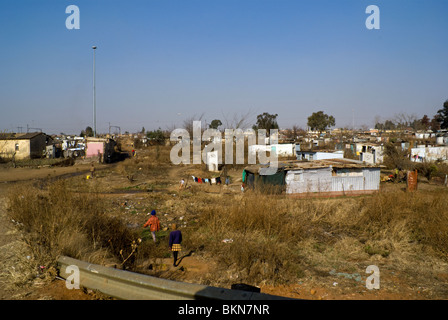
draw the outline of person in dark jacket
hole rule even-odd
[[[173,256],[173,266],[176,266],[176,262],[177,260],[178,254],[182,249],[181,245],[182,239],[182,235],[181,231],[177,229],[177,225],[176,224],[172,224],[171,229],[172,227],[172,231],[170,232],[169,239],[169,248],[171,252],[172,250]]]

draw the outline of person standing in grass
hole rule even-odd
[[[151,216],[143,226],[143,228],[150,227],[150,231],[152,235],[154,243],[156,243],[156,232],[160,230],[160,222],[157,216],[156,215],[156,211],[152,209]]]
[[[172,224],[171,229],[172,227],[172,231],[170,232],[169,239],[169,248],[171,252],[172,250],[173,256],[173,266],[176,267],[176,263],[178,255],[178,253],[182,250],[181,245],[182,239],[182,235],[181,231],[177,229],[177,225],[176,224]]]
[[[95,174],[95,167],[93,162],[91,163],[90,174],[91,178],[93,178]]]
[[[185,180],[182,178],[180,182],[179,189],[183,189],[185,186]]]

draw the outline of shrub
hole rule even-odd
[[[19,187],[12,190],[8,196],[9,204],[8,213],[11,219],[17,222],[24,233],[35,258],[43,265],[54,265],[59,255],[67,255],[77,259],[89,261],[93,263],[104,263],[109,260],[126,267],[131,267],[134,260],[128,259],[124,265],[122,256],[127,256],[132,250],[131,246],[132,242],[138,239],[137,235],[132,233],[118,218],[107,216],[104,204],[95,193],[81,194],[71,192],[65,180],[59,180],[49,186],[48,190],[42,190],[31,187]]]

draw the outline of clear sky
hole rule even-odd
[[[250,112],[253,125],[257,115],[265,112],[278,114],[278,122],[281,128],[296,126],[305,128],[308,115],[321,110],[335,117],[337,127],[351,127],[354,119],[355,126],[373,126],[375,117],[389,119],[400,113],[433,116],[448,98],[448,0],[138,0],[28,0],[4,0],[0,5],[0,131],[26,131],[26,127],[39,128],[48,134],[58,133],[79,134],[81,130],[93,125],[93,45],[97,46],[96,55],[96,86],[97,132],[107,133],[110,125],[120,127],[122,132],[181,127],[184,119],[203,114],[203,120],[227,119]],[[380,30],[366,29],[366,7],[375,4],[380,8]],[[80,29],[66,29],[66,8],[75,4],[80,10]]]

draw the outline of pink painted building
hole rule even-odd
[[[87,158],[91,157],[95,157],[99,154],[103,155],[105,150],[105,145],[107,141],[107,139],[97,138],[88,138],[86,144],[86,156]]]

